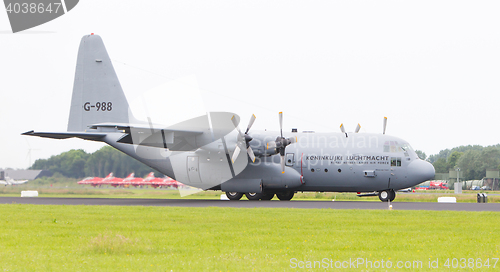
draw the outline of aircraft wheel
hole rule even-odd
[[[383,202],[388,202],[390,200],[391,196],[391,190],[383,190],[385,191],[380,191],[378,195],[380,200]]]
[[[389,198],[391,202],[393,202],[396,196],[396,192],[395,191],[391,189],[390,192],[390,198]]]
[[[275,194],[273,193],[263,193],[261,199],[262,200],[267,200],[267,201],[272,199],[273,198]]]
[[[243,195],[243,193],[235,192],[227,192],[225,193],[229,200],[240,200]]]
[[[260,200],[262,196],[262,193],[245,193],[245,197],[246,196],[248,200]]]
[[[286,192],[276,193],[276,197],[277,196],[279,200],[284,201],[288,201],[292,199],[294,195],[294,191],[290,191]]]

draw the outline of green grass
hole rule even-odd
[[[495,212],[483,212],[364,210],[229,208],[129,207],[101,206],[45,206],[10,204],[0,206],[0,268],[4,271],[62,270],[73,271],[171,271],[287,271],[300,261],[321,261],[325,258],[334,262],[360,258],[376,261],[421,261],[424,267],[418,271],[456,271],[442,267],[446,258],[479,258],[483,261],[489,258],[491,266],[500,255],[500,215]],[[428,269],[428,259],[440,261],[439,269]],[[344,271],[386,271],[381,269],[369,269],[362,266]],[[499,262],[495,269],[480,269],[494,271],[500,267]]]

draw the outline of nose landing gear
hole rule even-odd
[[[396,195],[395,191],[392,189],[387,189],[389,190],[380,191],[378,194],[379,198],[382,202],[386,202],[391,201],[391,202],[395,199]]]

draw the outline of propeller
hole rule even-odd
[[[343,122],[340,126],[341,132],[345,134],[346,133],[345,129],[343,125]]]
[[[343,125],[343,122],[340,126],[341,132],[347,135],[345,129]],[[361,127],[359,123],[358,124],[355,130],[355,133],[358,133],[360,131]]]
[[[283,117],[283,113],[279,111],[280,132],[280,136],[277,137],[275,141],[267,143],[267,149],[270,149],[275,148],[280,155],[280,161],[282,173],[285,173],[285,148],[290,144],[297,142],[297,138],[295,137],[284,138],[283,136],[282,129]]]
[[[387,117],[384,117],[383,126],[383,133],[384,135],[386,131],[387,121]]]
[[[244,134],[241,132],[238,126],[237,121],[234,115],[231,119],[239,134],[239,141],[245,141],[247,153],[252,161],[253,163],[255,160],[255,156],[253,151],[249,144],[249,142],[253,139],[252,137],[248,135],[248,133],[256,118],[257,117],[253,114],[250,119],[249,123],[246,130]],[[232,156],[232,162],[234,163],[238,156],[241,150],[239,144],[237,144]]]
[[[355,130],[355,133],[358,133],[359,132],[361,127],[359,123],[358,124]]]

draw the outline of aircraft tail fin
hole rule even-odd
[[[135,118],[131,114],[129,106],[103,42],[99,35],[84,35],[81,41],[78,54],[71,105],[67,131],[83,131],[87,130],[89,126],[93,124],[109,122],[114,123],[127,123],[134,122]]]

